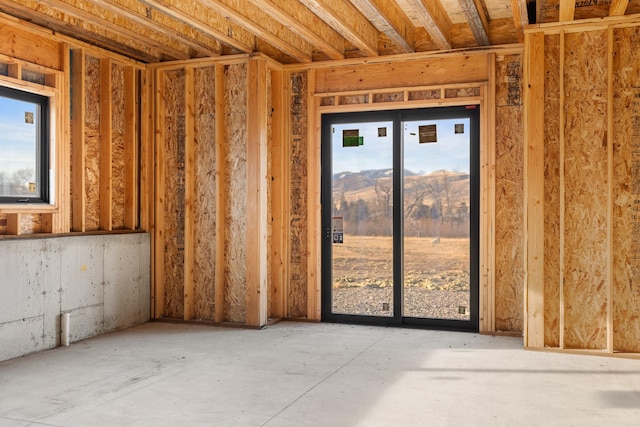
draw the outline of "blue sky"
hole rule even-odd
[[[0,97],[0,171],[6,172],[10,175],[14,172],[20,169],[31,168],[35,168],[36,148],[35,144],[36,134],[36,124],[31,124],[25,123],[25,112],[31,112],[35,114],[36,108],[35,104],[17,100]]]
[[[403,122],[404,154],[404,167],[412,172],[426,174],[443,169],[465,173],[469,173],[469,119],[429,120]],[[377,123],[366,123],[334,125],[334,129],[332,141],[333,153],[333,173],[348,171],[353,172],[374,169],[384,169],[392,167],[392,122],[379,122]],[[364,136],[364,145],[359,147],[342,147],[342,136],[345,129],[360,129],[360,136]],[[436,125],[437,133],[437,143],[419,143],[418,131],[419,126]],[[456,123],[464,125],[464,133],[458,135],[454,131]],[[378,128],[386,128],[387,137],[378,137]]]

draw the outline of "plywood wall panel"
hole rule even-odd
[[[544,345],[557,348],[560,344],[560,199],[560,71],[559,63],[560,59],[560,34],[545,37],[545,70],[544,135],[544,230],[544,273],[545,277],[544,296]]]
[[[225,109],[225,135],[226,147],[225,158],[226,182],[224,186],[227,190],[226,211],[225,220],[226,224],[225,243],[225,321],[241,323],[246,323],[246,299],[247,295],[246,272],[247,247],[246,234],[246,217],[252,213],[246,211],[247,203],[247,130],[246,120],[247,108],[247,67],[244,63],[225,66]]]
[[[638,237],[640,233],[640,86],[640,27],[619,29],[615,30],[614,59],[614,122],[613,235],[614,244],[613,265],[613,341],[614,351],[629,352],[640,352],[640,241]]]
[[[297,72],[291,74],[290,85],[290,95],[291,117],[289,136],[291,142],[290,153],[290,204],[289,281],[287,300],[288,305],[287,310],[290,317],[307,317],[307,311],[307,206],[307,156],[308,134],[307,130],[308,116],[307,93],[308,77],[307,72]]]
[[[118,64],[112,64],[111,69],[111,73],[112,93],[111,97],[112,125],[112,225],[113,229],[124,229],[125,196],[125,169],[124,146],[125,119],[124,92],[124,67]]]
[[[522,97],[522,55],[508,55],[497,60],[496,65],[496,182],[495,186],[496,200],[495,222],[496,226],[495,253],[495,326],[497,330],[523,331],[524,276],[524,158],[522,123],[523,116]]]
[[[166,109],[165,135],[164,146],[159,148],[164,150],[166,177],[164,188],[165,211],[160,213],[164,218],[165,227],[164,232],[165,245],[164,250],[164,262],[165,316],[173,318],[182,318],[184,314],[184,283],[185,205],[184,200],[185,194],[185,70],[171,70],[165,72],[164,82],[168,83],[162,88]]]
[[[563,286],[564,308],[564,344],[566,348],[607,349],[607,290],[608,258],[607,215],[608,207],[607,164],[607,31],[601,31],[565,34],[564,77],[564,113],[565,121],[564,138],[564,259]]]
[[[99,198],[100,180],[100,143],[101,143],[100,132],[100,60],[94,57],[86,55],[85,82],[85,165],[85,229],[88,231],[99,229],[100,202]]]
[[[195,164],[194,229],[194,268],[193,272],[194,290],[194,302],[193,313],[195,319],[215,320],[215,286],[223,286],[215,282],[216,236],[216,209],[217,197],[216,190],[215,101],[216,86],[215,71],[215,66],[210,67],[196,68],[194,72],[195,104],[194,142]]]

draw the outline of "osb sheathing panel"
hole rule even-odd
[[[595,349],[607,349],[606,337],[607,325],[607,255],[608,251],[607,226],[607,74],[606,31],[566,34],[565,69],[565,151],[564,166],[565,186],[564,257],[564,287],[565,315],[564,344],[566,348]]]
[[[290,152],[290,236],[289,271],[290,279],[287,298],[288,304],[288,314],[292,317],[307,317],[307,201],[307,147],[308,143],[307,130],[308,117],[307,92],[308,78],[306,72],[292,73],[290,83],[291,87],[290,98],[291,113],[290,138],[291,143]]]
[[[112,112],[112,225],[113,229],[124,229],[125,181],[124,137],[125,116],[124,108],[124,67],[118,64],[112,64],[111,70],[112,98],[111,104]]]
[[[99,229],[100,202],[99,198],[100,180],[100,71],[100,60],[94,57],[86,55],[85,83],[85,147],[86,151],[85,164],[85,194],[86,198],[85,209],[85,222],[87,231],[95,230]]]
[[[193,275],[194,297],[193,316],[198,319],[214,320],[215,303],[216,217],[217,194],[216,189],[216,175],[215,94],[215,67],[208,67],[194,69],[195,108],[194,150],[195,154],[195,189],[193,210],[194,244],[194,258]]]
[[[185,70],[165,71],[163,94],[165,101],[165,134],[164,149],[166,178],[164,184],[165,211],[159,214],[164,215],[165,233],[164,261],[165,316],[173,318],[182,318],[184,314],[184,268],[185,192]]]
[[[29,234],[40,233],[42,229],[41,216],[40,214],[22,214],[20,221],[20,234]]]
[[[560,198],[560,78],[559,74],[560,35],[545,36],[545,85],[544,118],[544,264],[545,281],[544,288],[544,317],[545,321],[544,342],[546,346],[555,347],[560,346]]]
[[[522,120],[523,116],[522,97],[522,55],[507,55],[496,62],[496,99],[497,103],[496,116],[496,179],[495,190],[496,194],[495,282],[495,327],[499,330],[522,331],[523,326],[524,256],[524,194],[524,176],[523,171],[524,161]]]
[[[247,103],[247,67],[245,63],[225,66],[225,83],[224,98],[225,124],[225,144],[227,149],[225,155],[226,182],[224,186],[227,190],[226,196],[225,233],[225,321],[242,323],[246,322],[246,298],[247,294],[246,273],[246,218],[248,214],[247,209]]]
[[[615,29],[614,66],[614,161],[613,239],[614,243],[613,306],[614,351],[629,352],[640,352],[640,241],[638,237],[640,233],[640,67],[640,27]]]

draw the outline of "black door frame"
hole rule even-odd
[[[440,329],[467,331],[479,331],[479,267],[480,143],[480,105],[459,106],[365,112],[331,113],[321,115],[321,159],[322,165],[321,194],[322,240],[321,317],[322,321],[341,323],[370,324],[393,326],[411,326]],[[412,120],[435,120],[467,117],[470,121],[470,222],[471,243],[470,248],[470,320],[439,319],[406,317],[402,316],[403,296],[403,218],[402,187],[403,189],[402,122]],[[366,123],[388,121],[393,121],[393,269],[393,297],[394,313],[392,317],[349,314],[332,314],[332,251],[333,245],[331,233],[332,205],[332,177],[333,173],[330,169],[332,161],[331,129],[333,125],[351,123]]]

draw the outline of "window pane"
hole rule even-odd
[[[0,96],[0,197],[39,198],[41,194],[39,178],[39,156],[38,143],[40,123],[39,107],[37,103]]]

